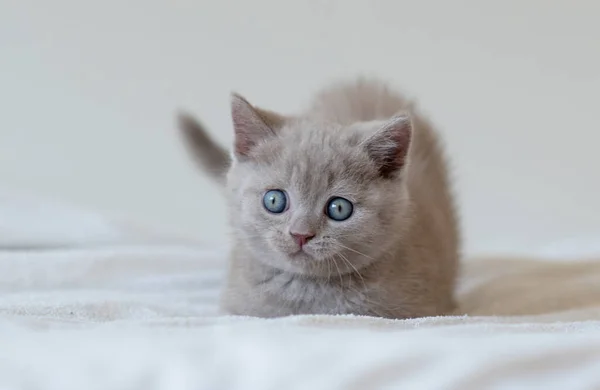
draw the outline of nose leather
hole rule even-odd
[[[313,233],[302,233],[290,232],[290,234],[298,245],[301,247],[303,246],[315,236]]]

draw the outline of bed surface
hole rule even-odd
[[[354,316],[301,316],[269,320],[215,315],[218,291],[223,274],[226,249],[161,234],[81,210],[38,202],[34,213],[29,200],[0,196],[0,389],[401,389],[478,389],[485,388],[600,389],[600,255],[600,246],[593,240],[572,240],[532,250],[531,257],[505,257],[472,259],[465,262],[459,290],[460,309],[455,316],[396,321]]]

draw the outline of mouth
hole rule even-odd
[[[312,259],[313,257],[305,247],[299,247],[298,249],[293,252],[289,253],[290,258],[293,259],[300,259],[304,260],[308,259]]]
[[[300,247],[295,251],[290,253],[291,258],[292,257],[295,257],[307,254],[304,248]]]

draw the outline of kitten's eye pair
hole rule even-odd
[[[345,198],[339,197],[333,197],[327,203],[325,209],[325,214],[331,219],[337,221],[343,221],[347,219],[352,215],[353,209],[353,204]],[[263,204],[266,210],[272,213],[278,214],[284,212],[287,208],[288,201],[287,196],[283,190],[268,190],[263,197]]]

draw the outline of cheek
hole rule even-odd
[[[339,239],[348,243],[361,244],[366,244],[375,241],[377,237],[385,231],[385,229],[381,222],[377,211],[368,209],[364,209],[354,213],[354,215],[348,220],[344,222],[333,224],[329,224],[328,230],[331,231],[331,235]]]

